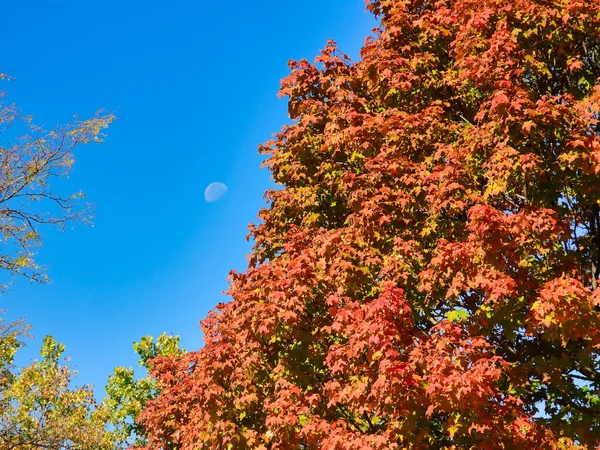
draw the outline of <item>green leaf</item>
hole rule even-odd
[[[447,319],[453,322],[457,322],[466,319],[469,315],[470,314],[466,311],[461,309],[457,309],[455,310],[447,313],[446,316]]]

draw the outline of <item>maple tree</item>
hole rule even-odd
[[[359,61],[351,62],[331,41],[314,62],[291,61],[291,73],[282,83],[281,94],[289,97],[289,113],[294,122],[261,148],[279,190],[268,191],[268,206],[259,213],[260,223],[251,227],[254,250],[246,273],[231,273],[230,302],[219,305],[202,323],[206,343],[201,350],[174,357],[159,357],[152,361],[152,372],[162,392],[141,413],[140,422],[149,431],[147,449],[263,449],[592,448],[600,444],[600,149],[600,2],[591,0],[367,0],[367,8],[380,19],[380,26],[366,41]]]

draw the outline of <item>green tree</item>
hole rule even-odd
[[[22,338],[28,336],[28,327],[20,321],[7,325],[0,325],[0,449],[5,450],[31,450],[38,449],[67,450],[112,450],[117,449],[115,435],[110,429],[110,415],[108,410],[94,400],[93,392],[91,386],[71,387],[75,372],[61,362],[64,347],[49,336],[45,338],[40,352],[41,358],[20,369],[13,367],[14,356],[23,344]]]
[[[141,446],[147,444],[147,430],[138,421],[139,414],[144,408],[147,402],[155,398],[159,392],[156,380],[146,375],[137,379],[133,368],[117,367],[109,378],[106,388],[106,395],[103,404],[110,413],[111,422],[119,444]],[[163,333],[156,340],[151,336],[146,336],[132,345],[139,357],[139,365],[146,372],[152,368],[151,360],[160,356],[171,356],[176,357],[181,355],[186,351],[179,346],[179,337]]]

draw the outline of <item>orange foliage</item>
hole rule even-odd
[[[381,19],[381,27],[365,42],[359,62],[353,63],[330,41],[314,63],[291,61],[292,74],[282,81],[281,94],[289,97],[289,114],[295,121],[262,148],[275,181],[284,188],[268,192],[269,203],[250,230],[255,246],[248,270],[231,276],[231,302],[221,305],[202,322],[206,346],[179,358],[156,358],[153,372],[163,391],[148,405],[140,420],[150,433],[149,449],[393,449],[592,448],[600,443],[600,319],[598,314],[600,262],[600,3],[595,0],[369,0],[366,7]]]

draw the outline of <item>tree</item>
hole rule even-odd
[[[247,272],[231,274],[230,302],[220,305],[202,322],[206,344],[200,351],[153,360],[153,371],[162,392],[140,416],[149,433],[148,449],[471,449],[592,448],[600,444],[600,290],[597,283],[600,269],[600,2],[588,0],[369,0],[366,7],[380,18],[382,24],[366,42],[354,64],[330,42],[314,63],[291,61],[291,75],[282,81],[281,94],[289,97],[289,114],[295,120],[260,150],[268,156],[266,164],[281,189],[268,192],[269,203],[250,230],[255,244]]]
[[[103,129],[107,127],[113,119],[112,115],[99,112],[89,120],[76,120],[72,123],[49,131],[33,124],[31,117],[22,115],[16,105],[0,103],[0,238],[4,244],[0,256],[0,269],[15,274],[23,275],[33,281],[44,283],[47,279],[42,267],[36,264],[33,258],[33,251],[41,242],[40,227],[46,225],[64,226],[77,220],[87,221],[91,216],[89,208],[78,207],[78,201],[85,196],[80,192],[69,195],[62,194],[52,187],[52,182],[59,178],[67,176],[74,162],[73,151],[78,145],[101,141]],[[6,75],[0,74],[0,79],[6,79]],[[0,98],[6,94],[0,92]]]
[[[144,408],[146,403],[158,395],[156,380],[148,376],[137,379],[133,368],[117,367],[109,378],[106,388],[106,396],[102,404],[110,412],[110,420],[117,443],[124,448],[133,445],[141,446],[147,443],[147,432],[143,426],[136,422],[140,413]],[[156,340],[151,336],[145,336],[140,341],[133,344],[134,349],[139,357],[139,365],[147,371],[152,367],[150,361],[159,356],[181,356],[185,350],[179,347],[179,336],[168,335],[164,332]]]
[[[48,131],[33,124],[30,117],[23,116],[15,105],[0,103],[0,237],[3,245],[0,255],[0,269],[5,272],[24,276],[35,282],[47,281],[43,268],[33,260],[33,250],[41,243],[40,228],[46,225],[64,226],[78,220],[86,221],[91,218],[89,208],[78,206],[77,202],[84,194],[64,195],[52,187],[57,178],[67,176],[74,161],[72,152],[78,145],[101,141],[102,131],[113,119],[112,115],[97,114],[89,120],[80,121]],[[60,362],[65,347],[47,335],[41,350],[41,359],[19,369],[13,365],[14,357],[29,332],[29,326],[21,320],[6,325],[0,324],[0,448],[4,450],[17,449],[47,449],[58,450],[117,449],[116,436],[109,430],[111,417],[108,409],[96,403],[91,387],[71,387],[75,372]],[[7,78],[0,73],[0,79]]]
[[[65,347],[58,343],[50,336],[45,337],[40,353],[42,358],[19,370],[13,366],[14,356],[23,343],[22,338],[28,335],[28,326],[21,321],[6,325],[0,325],[0,448],[7,450],[15,449],[24,450],[46,449],[59,450],[87,450],[91,449],[112,450],[117,448],[115,436],[109,429],[110,414],[108,410],[95,402],[92,389],[88,386],[75,388],[70,386],[75,374],[69,367],[60,362]]]
[[[73,387],[76,372],[61,361],[65,348],[50,336],[45,337],[40,353],[42,358],[22,368],[15,367],[13,363],[16,354],[29,334],[30,327],[22,320],[3,325],[0,317],[0,450],[18,449],[23,450],[49,449],[54,450],[116,450],[146,443],[146,429],[134,422],[146,402],[157,395],[156,381],[148,377],[135,379],[133,370],[118,366],[108,381],[105,399],[100,403],[96,402],[92,386]],[[162,334],[155,341],[150,335],[133,344],[140,358],[140,365],[147,370],[150,366],[148,361],[159,356],[182,355],[178,337]]]

